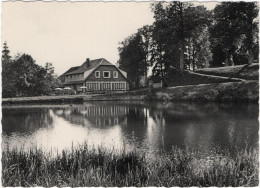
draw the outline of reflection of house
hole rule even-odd
[[[86,108],[81,110],[80,113],[81,113],[88,117],[98,117],[115,116],[123,116],[127,115],[128,111],[128,107],[124,106],[119,106],[113,105],[115,106],[89,106]]]
[[[124,91],[129,89],[129,85],[127,79],[127,73],[118,68],[114,65],[109,62],[105,59],[101,58],[102,59],[91,60],[87,59],[81,66],[71,68],[63,74],[60,78],[62,78],[64,82],[63,81],[64,86],[69,87],[77,91],[82,91],[81,86],[86,87],[85,91]]]
[[[121,124],[126,121],[126,115],[128,114],[129,108],[128,108],[125,106],[91,106],[88,108],[84,110],[86,111],[83,111],[88,120],[94,124],[98,126],[108,126]]]
[[[126,120],[126,116],[129,112],[129,108],[125,106],[119,106],[113,105],[115,106],[84,106],[74,107],[70,109],[70,113],[67,113],[67,110],[63,110],[62,114],[60,110],[55,111],[55,114],[62,117],[72,123],[75,124],[87,126],[88,125],[94,125],[99,127],[108,126],[112,126],[120,124],[120,125],[125,124]]]

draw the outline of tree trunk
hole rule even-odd
[[[228,58],[225,58],[224,62],[225,66],[228,66]]]
[[[145,82],[144,80],[144,85],[147,86],[147,73],[148,69],[147,71],[148,64],[146,59],[145,58],[145,62],[144,65],[145,63],[144,72],[144,76]]]
[[[190,71],[191,60],[191,56],[190,51],[191,53],[191,47],[188,54],[189,54],[189,61],[188,59],[189,63],[189,69]]]
[[[252,64],[254,60],[253,53],[253,19],[251,16],[250,22],[250,26],[248,31],[246,35],[248,39],[248,56],[249,54],[248,59],[248,64]]]
[[[231,55],[230,54],[229,61],[230,66],[234,66],[233,56]]]
[[[161,80],[163,84],[164,82],[164,74],[163,69],[162,60],[160,63],[161,75],[162,80]]]
[[[195,69],[195,48],[193,46],[193,53],[192,57],[193,56],[192,62],[193,70],[194,73]]]
[[[180,69],[182,73],[184,69],[184,46],[182,41],[180,52]]]
[[[184,28],[183,13],[183,6],[181,1],[179,5],[180,9],[180,24],[181,28],[180,26],[181,32],[180,47],[181,48],[180,51],[180,69],[181,73],[183,72],[184,68]]]
[[[248,50],[249,55],[248,60],[248,64],[252,64],[254,60],[253,55],[253,50],[251,48],[249,49]]]

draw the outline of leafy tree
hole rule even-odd
[[[149,66],[151,66],[151,54],[150,54],[152,43],[152,26],[146,25],[139,29],[138,30],[138,35],[140,35],[142,39],[141,40],[141,46],[143,54],[143,61],[140,65],[142,66],[143,74],[144,74],[145,82],[144,84],[146,85],[147,83],[146,84],[147,79],[148,71]]]
[[[245,39],[244,43],[246,47],[248,56],[248,62],[249,64],[253,63],[254,59],[258,58],[258,49],[259,51],[258,42],[258,35],[259,31],[258,26],[258,14],[259,10],[258,3],[256,2],[240,2],[237,4],[236,3],[233,5],[237,5],[238,18],[238,24],[243,23],[241,27],[243,32],[241,32],[245,35]],[[256,49],[257,53],[254,53],[254,49]]]
[[[17,59],[12,63],[12,65],[11,69],[13,73],[15,79],[15,83],[16,91],[17,89],[16,95],[23,96],[28,96],[39,95],[39,88],[41,84],[43,81],[43,74],[44,69],[35,63],[35,61],[31,56],[27,54],[23,54]]]
[[[212,59],[211,44],[209,38],[208,26],[202,26],[204,27],[200,27],[196,28],[191,36],[188,40],[187,45],[187,50],[186,55],[187,53],[186,61],[189,68],[189,70],[192,64],[192,68],[193,72],[196,68],[202,68],[209,67],[209,63]]]
[[[212,66],[218,66],[222,64],[229,65],[235,64],[233,58],[238,59],[239,56],[247,56],[248,63],[252,63],[254,58],[258,57],[258,52],[254,53],[254,49],[258,47],[258,23],[257,19],[258,13],[258,7],[256,2],[224,2],[214,8],[214,21],[212,27],[210,28],[212,47],[212,51],[214,52]]]
[[[57,87],[58,87],[58,82],[57,77],[58,77],[55,73],[54,68],[52,64],[53,63],[47,62],[45,65],[46,74],[45,77],[46,82],[48,86],[48,90],[51,91]]]
[[[148,63],[147,58],[147,45],[147,41],[143,41],[143,37],[147,37],[144,33],[145,29],[143,29],[138,32],[125,39],[121,44],[121,45],[118,49],[120,58],[118,62],[119,64],[119,68],[126,71],[128,74],[128,79],[132,85],[134,87],[138,87],[142,76],[147,76]]]
[[[3,84],[2,91],[3,97],[29,96],[48,95],[52,90],[55,85],[55,78],[54,69],[51,63],[47,63],[45,68],[40,66],[36,64],[34,59],[30,55],[26,54],[21,54],[23,55],[18,56],[4,67],[3,66],[2,80]]]
[[[179,2],[163,3],[155,3],[151,6],[154,13],[155,20],[154,25],[153,38],[156,44],[155,50],[157,51],[157,56],[160,61],[165,65],[160,67],[167,69],[172,66],[182,71],[184,69],[185,59],[185,54],[187,54],[187,46],[190,46],[191,42],[190,38],[192,38],[198,30],[198,27],[202,28],[206,26],[209,22],[210,14],[203,6],[194,7],[193,4],[185,2]]]
[[[140,76],[147,75],[148,66],[152,66],[152,80],[161,81],[165,82],[165,76],[170,67],[177,69],[183,70],[185,64],[190,67],[191,61],[193,64],[193,68],[198,67],[204,67],[208,65],[212,55],[210,51],[210,44],[208,34],[208,25],[211,17],[209,11],[207,11],[205,7],[201,6],[195,7],[190,3],[177,2],[165,3],[160,2],[158,3],[153,3],[152,8],[154,15],[155,21],[152,26],[144,26],[143,28],[139,29],[137,33],[127,38],[121,45],[119,49],[120,57],[119,63],[121,68],[128,71],[129,79],[139,84]],[[206,53],[205,50],[209,50]]]

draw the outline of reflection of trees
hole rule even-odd
[[[102,128],[107,128],[110,126],[118,125],[122,125],[126,124],[126,113],[127,115],[129,109],[127,106],[113,105],[82,105],[80,106],[74,106],[60,110],[54,110],[54,113],[60,117],[62,117],[66,120],[73,124],[81,125],[86,126],[90,126]]]
[[[127,115],[127,126],[125,126],[123,130],[124,132],[124,134],[127,140],[131,140],[133,137],[134,136],[137,140],[135,141],[143,141],[144,139],[145,134],[146,130],[146,126],[147,118],[145,109],[142,107],[132,106],[129,108],[129,112]]]
[[[27,133],[34,132],[41,128],[45,128],[52,127],[53,125],[53,120],[48,109],[37,108],[33,108],[5,109],[3,108],[2,124],[3,132],[8,135],[9,135],[15,132],[24,133],[29,134]]]
[[[250,145],[254,145],[259,141],[251,138],[258,138],[257,131],[258,133],[258,123],[257,119],[258,115],[258,105],[250,104],[225,104],[207,103],[203,104],[193,103],[169,103],[165,104],[157,104],[151,106],[150,114],[155,114],[159,111],[163,112],[163,116],[166,124],[165,129],[165,140],[170,145],[188,145],[192,147],[204,147],[206,150],[215,145],[219,145],[222,148],[228,148],[236,146],[245,147],[245,139]]]
[[[155,151],[156,150],[161,150],[165,148],[164,139],[165,141],[165,116],[163,112],[159,110],[149,110],[148,108],[148,113],[147,130],[146,135],[147,143],[147,147],[151,150]]]

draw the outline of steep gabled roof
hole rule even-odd
[[[114,65],[112,64],[106,60],[102,58],[99,59],[93,60],[92,60],[89,62],[90,66],[87,66],[86,63],[88,62],[84,62],[81,66],[80,65],[78,69],[68,73],[65,74],[67,75],[78,74],[83,73],[88,70],[95,68],[100,65]]]
[[[106,60],[107,59],[102,58],[102,60],[100,64],[101,65],[112,65],[115,66],[113,64]]]

